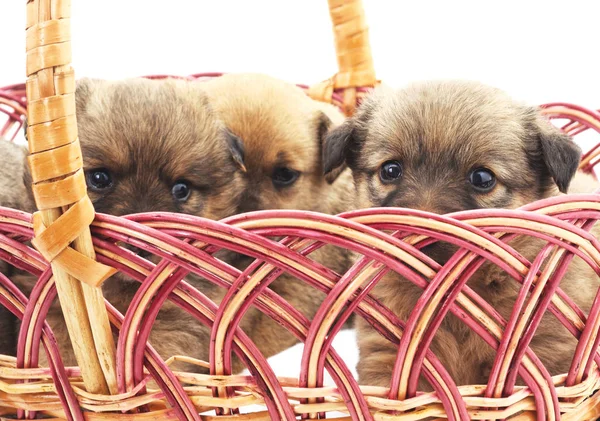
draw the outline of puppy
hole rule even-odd
[[[237,133],[223,125],[208,98],[208,84],[176,80],[158,81],[137,79],[119,82],[84,80],[79,82],[76,93],[78,126],[88,190],[96,211],[116,215],[156,211],[180,212],[217,220],[245,211],[276,208],[287,202],[295,206],[325,209],[334,189],[322,175],[321,146],[326,131],[333,123],[322,116],[316,103],[311,114],[307,96],[290,98],[286,110],[299,110],[292,117],[297,127],[305,127],[301,132],[292,132],[286,125],[281,125],[280,143],[269,150],[278,148],[277,161],[269,162],[265,156],[261,161],[260,143],[251,143],[253,138],[242,131]],[[163,358],[182,354],[204,360],[208,359],[210,330],[168,302],[163,308],[153,328],[150,341]],[[267,357],[283,350],[295,341],[274,323],[265,321],[258,310],[251,310],[242,321],[242,328]],[[273,289],[294,304],[298,303],[306,315],[314,314],[322,298],[318,291],[283,277],[273,285]],[[103,287],[105,297],[121,312],[125,312],[137,288],[138,284],[120,275],[107,280]],[[218,304],[227,292],[198,276],[189,276],[186,280]],[[265,107],[255,115],[264,117],[263,124],[255,129],[267,134],[276,132],[278,109]],[[243,269],[250,260],[225,252],[223,259]],[[60,344],[68,344],[67,333],[62,324],[54,323],[54,332]],[[68,365],[75,363],[71,348],[60,350]],[[260,182],[263,176],[272,184],[270,189]],[[289,151],[302,154],[282,160]],[[270,174],[263,173],[267,165],[273,165]],[[282,89],[276,94],[287,96],[289,91]],[[187,366],[188,370],[203,371],[199,367]],[[236,359],[235,371],[243,368]],[[310,196],[306,194],[307,186],[314,190]],[[287,179],[288,172],[294,174],[294,180]],[[345,178],[349,183],[352,177],[347,173]],[[55,308],[54,318],[61,313]],[[331,205],[331,212],[338,211]]]
[[[244,161],[247,171],[244,175],[248,186],[252,187],[245,190],[238,212],[245,212],[260,209],[296,209],[311,210],[326,213],[338,213],[346,210],[348,205],[343,194],[352,189],[351,174],[347,171],[339,178],[340,172],[331,173],[324,177],[321,154],[324,138],[328,131],[344,121],[344,117],[335,106],[310,99],[299,87],[268,76],[257,74],[229,74],[201,83],[210,99],[210,103],[231,133],[239,138],[244,148]]]
[[[325,146],[325,172],[329,172],[346,163],[352,170],[356,186],[357,204],[361,207],[395,206],[418,209],[441,214],[463,210],[485,208],[516,208],[536,200],[566,192],[578,166],[581,152],[571,139],[549,124],[536,109],[516,102],[499,90],[475,82],[421,82],[402,90],[379,89],[366,99],[355,116],[329,134]],[[495,356],[494,350],[450,313],[438,331],[431,348],[459,385],[485,383]],[[357,320],[357,334],[360,353],[358,369],[361,384],[388,386],[398,348],[379,335],[364,320]],[[576,341],[552,315],[546,315],[530,346],[553,375],[568,371]],[[488,263],[479,269],[468,284],[505,318],[509,317],[521,285],[495,265]],[[373,295],[404,320],[408,319],[422,290],[396,274],[389,274],[373,290]],[[584,311],[588,311],[599,285],[598,277],[582,260],[575,258],[560,286]],[[537,255],[544,243],[528,238],[519,237],[510,244],[531,262]],[[424,249],[425,253],[442,265],[449,259],[456,248],[448,244],[438,243]],[[421,380],[421,390],[430,388]]]
[[[311,100],[298,86],[267,76],[256,74],[229,74],[201,83],[217,114],[227,127],[240,141],[244,149],[243,163],[247,170],[243,175],[247,186],[237,209],[238,213],[269,209],[291,209],[308,210],[331,214],[335,214],[348,210],[351,204],[349,198],[353,190],[352,176],[348,170],[336,171],[323,177],[322,149],[325,136],[329,130],[343,122],[345,118],[335,106]],[[289,275],[284,274],[270,287],[311,320],[325,295]],[[255,324],[260,327],[256,332],[260,337],[263,353],[268,356],[281,352],[297,342],[296,338],[280,327],[268,317],[259,312]],[[314,259],[339,273],[344,273],[351,261],[348,251],[327,245],[311,255]],[[244,269],[251,260],[238,255],[227,259],[240,269]]]
[[[0,165],[0,206],[14,209],[18,209],[30,212],[34,210],[34,205],[27,191],[23,177],[25,169],[25,158],[27,151],[25,147],[1,138],[0,139],[0,156],[2,156],[2,165]],[[16,336],[14,333],[14,328],[16,321],[15,316],[2,306],[0,306],[0,354],[7,355],[13,354],[16,343]],[[0,272],[10,278],[15,269],[6,262],[0,260]]]
[[[88,192],[97,212],[118,215],[155,211],[180,212],[219,220],[234,213],[244,190],[242,171],[237,160],[241,150],[237,140],[229,134],[208,106],[206,96],[196,84],[179,80],[154,81],[143,79],[134,79],[114,82],[84,79],[78,82],[76,90],[76,105],[79,139],[81,145]],[[170,303],[165,303],[152,332],[151,342],[163,357],[184,353],[193,357],[206,357],[195,352],[200,340],[206,341],[207,330],[197,321]],[[119,273],[103,284],[104,295],[120,312],[125,312],[139,284]],[[57,339],[65,365],[72,365],[76,363],[59,305],[55,302],[47,318]],[[29,276],[18,276],[17,283],[28,296],[36,281]],[[26,185],[30,185],[30,174],[26,172]],[[142,255],[156,262],[153,256]]]

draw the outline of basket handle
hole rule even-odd
[[[378,82],[376,78],[368,33],[368,29],[362,0],[328,0],[330,15],[332,21],[339,72],[331,78],[309,88],[309,95],[315,99],[331,103],[334,91],[342,91],[343,99],[343,110],[348,115],[353,114],[358,99],[357,88],[374,87]]]
[[[75,115],[75,77],[71,67],[70,0],[28,0],[26,32],[27,67],[27,135],[30,154],[28,158],[33,182],[32,188],[38,211],[33,215],[34,234],[33,245],[51,264],[59,299],[76,357],[87,391],[93,393],[117,393],[115,362],[115,347],[100,284],[115,271],[111,268],[96,262],[89,226],[94,218],[93,206],[87,194]]]

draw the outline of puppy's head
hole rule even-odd
[[[441,213],[470,209],[495,207],[514,208],[561,191],[566,191],[579,163],[581,151],[570,138],[553,127],[542,117],[537,109],[517,103],[499,90],[478,83],[457,81],[420,83],[398,91],[383,88],[375,91],[361,106],[356,116],[331,132],[327,138],[324,150],[325,173],[346,163],[352,168],[361,207],[388,206],[406,207]]]
[[[206,97],[196,84],[179,80],[156,80],[136,79],[114,82],[83,79],[79,82],[76,91],[76,98],[79,138],[82,150],[88,191],[97,211],[117,215],[153,211],[181,212],[219,220],[234,213],[236,200],[244,189],[239,160],[243,153],[235,138],[227,132],[207,105]]]
[[[330,185],[339,174],[339,170],[327,177],[323,176],[322,149],[324,138],[329,129],[343,122],[343,115],[333,106],[312,100],[299,88],[293,85],[267,76],[254,74],[229,74],[201,84],[210,97],[210,103],[229,130],[240,140],[244,150],[243,162],[247,171],[244,175],[248,187],[240,203],[239,212],[267,209],[291,208],[296,209],[309,209],[327,211],[328,193],[332,190]]]

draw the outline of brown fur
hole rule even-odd
[[[28,193],[28,189],[24,181],[23,175],[25,171],[27,151],[26,147],[4,139],[0,138],[0,154],[2,157],[2,164],[0,167],[0,206],[21,210],[29,212],[35,210],[35,205]]]
[[[14,209],[18,209],[30,212],[34,210],[34,205],[29,196],[23,179],[23,175],[25,168],[25,159],[27,152],[26,147],[14,143],[4,139],[0,138],[0,155],[2,158],[2,165],[0,165],[0,206]],[[0,354],[13,354],[16,343],[16,337],[14,329],[16,318],[6,309],[0,305]],[[7,263],[0,260],[0,272],[10,278],[15,269]]]
[[[244,147],[244,161],[247,171],[244,175],[249,187],[245,192],[238,211],[243,212],[262,209],[301,209],[333,214],[347,210],[349,206],[347,199],[353,188],[351,175],[348,170],[327,179],[323,176],[322,149],[324,138],[329,129],[340,124],[344,120],[342,115],[334,106],[310,100],[301,89],[288,83],[267,76],[255,74],[229,74],[201,84],[210,97],[210,103],[229,130],[240,139]],[[311,320],[325,295],[285,273],[270,287]],[[265,355],[273,355],[295,344],[298,340],[267,317],[256,312],[255,324],[261,327],[253,333],[260,339],[261,349]],[[350,259],[347,251],[334,247],[324,247],[311,255],[313,259],[342,274],[349,265]],[[273,181],[274,169],[284,167],[300,172],[297,182],[285,187],[277,187]],[[238,257],[234,262],[240,268],[245,267],[249,261]]]
[[[88,193],[94,204],[96,211],[116,215],[156,211],[188,213],[213,219],[221,219],[234,213],[244,188],[241,172],[232,156],[234,152],[228,141],[230,135],[208,106],[206,96],[196,84],[178,80],[153,81],[144,79],[136,79],[114,82],[84,79],[77,84],[76,98],[79,138],[83,154],[86,177],[95,170],[105,169],[112,175],[113,186],[101,191],[91,187],[88,180]],[[185,353],[193,357],[203,358],[207,355],[197,352],[199,342],[208,343],[207,330],[189,315],[170,303],[165,303],[151,334],[151,342],[163,357]],[[138,283],[120,275],[108,279],[103,286],[104,295],[120,312],[125,312],[138,287]],[[55,302],[47,318],[61,348],[61,355],[66,364],[76,364],[60,308]],[[175,201],[171,193],[172,186],[182,180],[187,181],[191,187],[190,197],[184,202]],[[34,280],[28,276],[19,276],[15,279],[26,294],[30,293]],[[159,258],[142,254],[156,262]],[[212,296],[210,285],[206,295]],[[26,185],[31,181],[26,173]],[[196,283],[197,288],[205,285]]]
[[[301,89],[283,81],[257,74],[229,74],[202,84],[210,98],[210,102],[231,132],[240,138],[244,146],[244,161],[248,169],[246,179],[253,188],[247,190],[240,211],[259,209],[307,209],[329,213],[345,211],[345,206],[340,200],[340,194],[349,184],[350,175],[347,171],[332,189],[324,179],[321,159],[322,141],[329,128],[343,123],[343,116],[334,106],[311,100]],[[301,172],[297,182],[286,188],[278,188],[273,184],[272,173],[278,167],[285,167]]]
[[[287,206],[314,209],[338,211],[329,204],[334,188],[325,182],[319,162],[321,157],[319,125],[310,112],[311,107],[320,108],[305,96],[295,96],[297,88],[280,85],[261,102],[282,101],[274,96],[290,96],[286,110],[306,110],[285,116],[301,130],[304,123],[303,137],[292,131],[287,138],[284,131],[290,129],[282,125],[279,140],[279,156],[293,150],[293,165],[301,164],[302,175],[298,181],[314,191],[305,195],[305,189],[295,186],[279,191],[269,188],[263,177],[262,148],[272,150],[240,130],[226,129],[218,118],[226,119],[227,114],[218,101],[210,105],[205,91],[212,89],[210,84],[176,81],[153,81],[138,79],[120,82],[82,81],[76,91],[79,134],[86,173],[101,168],[109,170],[114,179],[113,186],[102,193],[88,189],[97,211],[117,215],[139,212],[158,211],[181,212],[214,219],[221,219],[243,211],[277,208]],[[204,360],[208,359],[210,331],[175,306],[168,303],[162,309],[151,335],[151,342],[161,356],[186,355]],[[242,327],[266,357],[271,356],[297,342],[280,327],[252,309],[242,321]],[[273,289],[309,316],[314,314],[323,294],[284,275],[272,285]],[[103,287],[105,297],[122,312],[126,310],[138,285],[120,275],[107,280]],[[279,108],[262,106],[258,114],[264,118],[252,133],[274,133],[278,123]],[[216,302],[220,302],[226,291],[196,276],[188,276],[186,280]],[[181,203],[173,200],[170,191],[172,184],[186,179],[193,188],[188,201]],[[219,256],[240,269],[248,265],[248,259],[225,252]],[[55,322],[53,328],[59,344],[68,344],[67,332],[62,323]],[[67,364],[74,364],[72,350],[66,346],[61,351]],[[238,91],[230,91],[225,84],[223,95],[235,103]],[[339,180],[339,186],[348,186],[352,178],[349,173]],[[240,99],[238,104],[252,109],[256,103],[247,103]],[[307,152],[298,158],[297,152],[302,149],[303,142]],[[56,306],[51,317],[62,318]],[[236,360],[235,371],[241,370],[240,362]],[[339,265],[337,253],[334,262]]]
[[[326,171],[347,162],[353,171],[360,207],[396,206],[420,209],[438,213],[490,207],[516,208],[532,201],[557,194],[567,189],[579,163],[580,151],[567,136],[550,126],[535,109],[516,102],[500,91],[477,83],[465,82],[432,82],[416,84],[399,91],[380,89],[367,99],[355,117],[329,135],[326,147]],[[494,350],[453,315],[448,315],[436,335],[431,347],[458,384],[485,383],[494,358]],[[387,386],[398,349],[378,334],[362,319],[357,321],[360,356],[358,368],[361,383]],[[530,346],[553,375],[567,371],[576,341],[552,315],[546,315]],[[487,263],[468,281],[471,287],[506,318],[510,315],[520,285],[494,264]],[[396,274],[390,274],[373,289],[374,296],[406,321],[422,291]],[[588,311],[599,285],[598,277],[581,259],[574,259],[560,286],[584,311]],[[469,171],[480,167],[488,168],[496,175],[497,183],[490,192],[477,192],[469,182]],[[518,238],[510,244],[531,262],[544,243],[527,238]],[[403,164],[403,175],[397,180],[385,183],[380,178],[380,167],[388,160],[397,160]],[[440,264],[446,262],[455,248],[446,244],[435,244],[423,250]],[[573,191],[592,190],[588,176],[578,175]],[[419,387],[429,388],[422,380]]]

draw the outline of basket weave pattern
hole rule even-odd
[[[123,217],[95,214],[89,207],[84,185],[65,190],[49,186],[79,177],[81,161],[73,109],[74,76],[70,66],[69,1],[28,1],[28,83],[0,90],[0,109],[8,116],[0,134],[12,139],[21,128],[28,103],[28,137],[38,212],[34,215],[0,207],[0,259],[39,278],[30,297],[25,297],[5,275],[0,274],[0,304],[21,319],[17,357],[0,356],[0,413],[32,418],[37,410],[54,417],[80,420],[131,419],[192,419],[253,420],[315,418],[340,410],[353,420],[484,419],[592,420],[600,416],[600,335],[600,295],[587,316],[557,286],[572,257],[577,255],[600,274],[600,242],[588,233],[600,215],[600,194],[568,195],[547,199],[518,210],[478,210],[443,216],[396,208],[360,210],[337,216],[298,211],[264,211],[213,221],[186,215],[155,213]],[[333,78],[306,91],[315,98],[333,102],[350,115],[368,86],[376,85],[360,1],[329,0],[341,72]],[[332,346],[333,339],[353,311],[399,347],[392,389],[359,385]],[[453,312],[499,352],[487,385],[457,386],[428,346],[446,313]],[[212,329],[209,362],[178,355],[164,362],[147,342],[154,320],[167,299]],[[278,378],[256,347],[237,325],[250,306],[256,306],[305,343],[298,379]],[[552,312],[579,340],[569,373],[552,377],[527,345],[546,310]],[[524,285],[510,321],[505,321],[466,285],[470,275],[485,261],[492,261]],[[423,288],[422,299],[408,321],[401,320],[368,295],[370,290],[391,269]],[[268,287],[283,271],[328,294],[314,320],[308,320]],[[57,295],[71,304],[62,307],[70,321],[69,333],[80,344],[79,367],[64,367],[45,316]],[[104,302],[99,284],[117,270],[142,284],[125,315]],[[550,118],[568,119],[565,131],[573,136],[590,129],[600,133],[600,113],[557,102],[542,107]],[[347,273],[337,274],[311,259],[311,253],[327,243],[347,248],[361,256]],[[540,238],[548,245],[529,263],[506,242],[517,234]],[[219,306],[184,281],[191,272],[229,291]],[[442,268],[419,250],[437,240],[452,243],[460,248]],[[224,248],[256,259],[243,273],[212,256]],[[172,365],[178,360],[210,368],[210,375],[176,371]],[[600,154],[600,142],[583,157],[581,169],[592,172]],[[235,353],[251,372],[249,376],[231,375],[231,358]],[[433,393],[419,393],[415,387],[422,372],[434,388]],[[161,258],[157,265],[129,251],[126,244]],[[37,368],[40,343],[48,354],[49,368]],[[245,415],[245,407],[264,404],[266,410]],[[332,376],[336,386],[322,386],[325,369]],[[197,74],[190,78],[218,77],[218,74]],[[112,344],[111,329],[119,334],[117,344]],[[545,293],[528,295],[531,285]],[[519,375],[527,386],[514,385]]]

